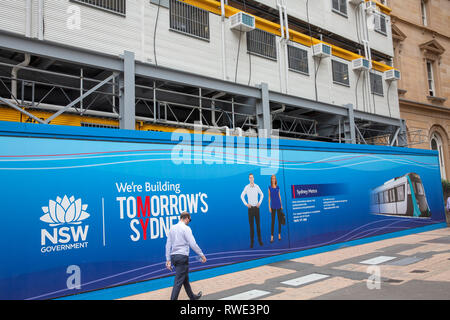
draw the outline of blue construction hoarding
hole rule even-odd
[[[7,123],[0,123],[0,189],[2,196],[0,215],[0,249],[3,255],[0,270],[0,299],[47,299],[168,276],[169,272],[165,267],[165,243],[168,230],[185,210],[192,214],[191,227],[198,243],[209,260],[203,265],[192,256],[191,270],[210,268],[404,230],[442,223],[445,218],[437,152],[403,148],[338,144],[306,141],[279,140],[201,135],[121,131],[117,130]],[[263,197],[257,214],[247,208],[242,200],[243,189],[250,184],[250,174],[261,190]],[[269,210],[269,190],[273,174],[278,184],[280,204],[286,219],[278,237],[279,221]],[[82,275],[78,280],[71,276],[77,273]]]

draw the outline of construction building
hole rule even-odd
[[[192,129],[214,129],[223,134],[238,135],[276,134],[282,137],[346,143],[360,143],[408,146],[406,125],[400,114],[397,83],[401,70],[395,65],[390,8],[382,1],[346,0],[221,0],[3,0],[0,9],[0,120],[48,124],[162,131],[172,131],[178,128]]]

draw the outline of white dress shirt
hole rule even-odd
[[[200,256],[204,256],[203,252],[197,244],[193,235],[190,227],[180,220],[177,224],[172,227],[169,231],[166,244],[166,261],[170,261],[170,256],[177,254],[182,255],[189,256],[189,248],[191,248]]]
[[[252,184],[248,184],[244,189],[241,195],[241,199],[246,207],[249,203],[249,205],[253,206],[261,205],[264,196],[261,190],[257,184],[253,184],[253,186],[250,185]],[[248,203],[245,199],[245,195],[247,195],[248,201]],[[258,199],[258,194],[261,196],[259,202]]]

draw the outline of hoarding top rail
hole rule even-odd
[[[10,136],[40,138],[66,139],[71,140],[91,140],[96,141],[153,144],[170,144],[174,145],[184,143],[179,139],[175,139],[173,133],[161,132],[139,131],[98,128],[63,126],[59,125],[43,125],[31,123],[20,123],[0,121],[0,136]],[[297,140],[278,139],[277,143],[280,150],[305,150],[329,152],[340,152],[363,153],[415,155],[424,156],[438,156],[437,151],[431,150],[386,146],[351,144],[343,144],[328,142]],[[262,148],[271,148],[274,139],[264,139],[264,143],[261,143],[261,138],[253,137],[237,137],[233,136],[227,137],[222,136],[223,147]],[[189,134],[191,137],[189,143],[193,145],[201,145],[206,146],[210,145],[213,140],[211,134],[203,135],[203,138],[195,138],[195,134]]]

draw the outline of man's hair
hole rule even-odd
[[[253,173],[250,173],[249,176],[250,178],[250,176],[254,176]]]
[[[191,220],[191,218],[190,213],[186,212],[182,212],[184,213],[181,213],[180,218],[182,220],[187,219]]]

